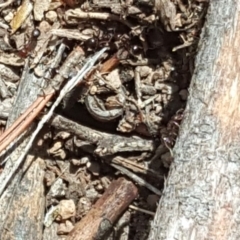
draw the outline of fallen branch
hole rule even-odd
[[[96,203],[88,213],[81,221],[77,223],[73,230],[70,233],[67,239],[70,240],[82,240],[103,239],[105,235],[109,233],[112,228],[114,224],[127,208],[133,200],[137,197],[138,193],[137,189],[132,182],[128,181],[124,178],[120,178],[112,182],[106,191],[100,199]]]
[[[155,148],[155,144],[153,140],[146,139],[135,136],[129,137],[119,135],[115,134],[105,133],[95,130],[77,123],[59,115],[54,115],[52,119],[49,122],[54,128],[71,133],[77,136],[81,139],[93,144],[98,145],[94,152],[100,156],[112,155],[116,153],[129,151],[127,152],[147,151],[152,152]]]

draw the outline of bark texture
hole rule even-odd
[[[85,217],[81,221],[76,224],[74,228],[70,233],[67,239],[70,240],[90,240],[97,239],[95,240],[105,239],[106,237],[105,235],[111,230],[114,224],[119,218],[129,205],[138,195],[138,191],[135,185],[131,182],[123,178],[119,178],[111,183],[106,191],[102,196],[95,204]]]
[[[190,88],[190,94],[178,141],[174,149],[175,160],[171,167],[169,176],[153,222],[149,239],[154,240],[161,239],[165,240],[172,239],[196,239],[200,240],[213,239],[240,239],[240,130],[240,56],[239,52],[240,36],[240,1],[234,0],[211,0],[208,11],[207,18],[201,37],[198,53],[195,64],[195,70]]]
[[[44,215],[45,203],[43,179],[44,179],[44,167],[45,167],[41,150],[32,148],[31,154],[28,154],[24,163],[21,167],[15,174],[3,193],[0,197],[0,240],[6,240],[10,239],[12,240],[19,239],[17,240],[34,239],[42,239],[42,230],[43,226],[42,224]],[[24,73],[20,83],[17,97],[13,108],[8,120],[8,125],[12,124],[14,120],[18,118],[21,113],[28,108],[37,97],[41,90],[39,86],[40,79],[38,79],[27,67],[25,75]],[[11,153],[3,171],[0,176],[0,182],[3,182],[8,175],[15,161],[18,159],[27,143],[28,140],[27,133],[22,140],[15,144],[14,150]],[[33,124],[28,131],[29,132],[33,129]]]

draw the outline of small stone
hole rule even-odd
[[[60,139],[64,140],[68,139],[71,135],[69,132],[61,131],[57,133],[54,138],[56,139]]]
[[[77,205],[77,217],[81,218],[91,209],[92,205],[91,201],[87,198],[86,197],[82,197],[82,199],[81,197]]]
[[[66,186],[63,182],[64,181],[60,178],[58,178],[52,185],[49,191],[48,195],[50,195],[52,197],[61,197],[65,196],[65,192]]]
[[[85,156],[80,159],[81,165],[83,165],[87,164],[87,162],[91,161],[91,156]]]
[[[91,187],[93,188],[91,188],[87,190],[86,191],[86,195],[85,196],[93,202],[99,197],[99,195],[97,191],[96,192],[95,188]]]
[[[5,16],[4,19],[7,23],[8,22],[12,21],[13,17],[14,17],[13,12],[11,12]]]
[[[68,234],[74,227],[72,223],[73,222],[71,222],[68,220],[66,220],[66,221],[59,224],[57,230],[57,234],[59,235]]]
[[[75,166],[80,166],[80,159],[71,159],[71,163]]]
[[[101,191],[105,188],[100,184],[99,184],[95,186],[95,188],[97,191]]]
[[[56,142],[55,142],[53,146],[48,150],[48,154],[56,158],[62,159],[62,160],[66,159],[67,155],[67,154],[64,148],[63,147],[63,143],[62,141],[58,141]]]
[[[76,214],[76,208],[73,200],[69,199],[71,200],[61,200],[58,206],[57,207],[57,215],[56,220],[60,221],[68,219],[75,216]]]
[[[46,20],[52,23],[56,21],[57,19],[57,15],[55,11],[50,11],[46,13],[45,16]]]
[[[92,86],[90,89],[89,93],[92,95],[95,95],[97,91],[97,87],[96,86]]]
[[[148,76],[148,75],[152,73],[152,68],[151,68],[148,66],[140,66],[142,67],[138,67],[139,73],[140,73],[140,77],[144,77],[143,78]]]

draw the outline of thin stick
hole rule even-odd
[[[14,123],[14,124],[10,125],[12,126],[10,127],[6,130],[3,133],[0,137],[0,153],[4,148],[2,150],[2,144],[3,140],[4,142],[6,141],[6,137],[10,135],[25,119],[42,100],[42,98],[40,97],[28,108],[27,109]]]
[[[133,205],[129,205],[129,208],[133,209],[137,211],[145,213],[150,215],[155,216],[155,212],[150,211],[137,207]]]
[[[50,119],[53,113],[53,112],[65,95],[75,87],[79,82],[83,80],[84,76],[91,70],[95,63],[99,58],[107,49],[108,48],[104,48],[92,56],[86,63],[76,76],[69,80],[60,92],[59,96],[52,106],[48,113],[42,118],[33,134],[31,136],[23,152],[16,162],[15,163],[9,174],[1,184],[0,189],[0,194],[1,196],[3,192],[8,183],[13,175],[25,158],[32,145],[33,142],[39,132],[42,128],[45,123]]]
[[[39,114],[46,104],[51,99],[54,94],[53,93],[48,95],[43,98],[39,98],[36,100],[41,100],[39,101],[41,102],[37,101],[32,105],[31,106],[31,114],[29,115],[30,112],[28,110],[28,115],[24,114],[25,118],[16,126],[16,124],[13,129],[10,129],[10,134],[14,129],[14,134],[12,134],[6,139],[2,139],[5,140],[1,143],[0,148],[0,156],[5,152],[1,152],[9,146],[9,148],[10,148],[12,144],[10,145],[14,140],[18,136],[26,130],[32,122]],[[27,117],[27,121],[24,121],[26,117]],[[35,105],[38,104],[37,106]],[[20,126],[18,125],[21,124]]]
[[[1,156],[5,153],[4,149],[7,150],[6,148],[11,148],[11,146],[15,144],[14,143],[19,135],[24,132],[27,128],[41,111],[49,100],[53,97],[54,91],[46,96],[39,96],[35,101],[11,126],[11,127],[6,130],[0,137],[0,156]],[[61,57],[66,47],[65,44],[61,44],[59,48],[56,56],[50,67],[50,69],[52,69],[56,67],[59,63],[61,59]],[[45,77],[48,78],[50,77],[50,73],[48,70]]]
[[[127,176],[132,179],[140,185],[145,187],[147,188],[154,193],[160,196],[162,195],[161,191],[160,191],[156,188],[147,182],[143,179],[131,172],[123,167],[119,166],[116,164],[110,163],[111,167],[112,166]]]
[[[107,13],[93,12],[84,12],[80,9],[76,9],[72,10],[73,9],[66,11],[66,18],[72,18],[72,17],[84,19],[94,19],[107,20],[111,20],[120,22],[124,24],[130,28],[131,28],[135,27],[128,21],[121,18],[114,14]]]

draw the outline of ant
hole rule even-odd
[[[85,47],[89,50],[94,50],[98,48],[99,46],[99,41],[97,37],[94,37],[90,38],[84,42]]]
[[[30,52],[32,52],[35,48],[37,44],[37,40],[41,33],[39,29],[37,29],[37,28],[33,30],[31,34],[31,38],[29,39],[28,43],[24,45],[22,49],[18,50],[17,51],[17,55],[23,58],[26,58]]]
[[[170,151],[172,155],[172,149],[175,144],[176,140],[176,139],[178,135],[180,124],[183,118],[183,113],[184,109],[179,109],[176,113],[170,120],[167,125],[166,128],[164,128],[160,131],[161,135],[161,140],[166,147],[170,150]]]
[[[112,44],[108,42],[109,47],[111,51],[117,50],[118,49],[122,47],[122,48],[126,48],[125,49],[131,56],[136,57],[136,56],[141,54],[142,52],[142,46],[141,48],[138,44],[134,44],[132,45],[128,43],[125,44],[125,46],[118,46],[113,43]],[[96,37],[92,37],[84,42],[84,44],[88,51],[94,51],[101,47],[103,47],[102,44],[104,42],[100,42],[98,38]]]
[[[113,43],[118,40],[121,36],[120,34],[115,34],[115,32],[112,32],[112,29],[108,29],[107,33],[101,37],[101,41],[100,38],[100,30],[97,35],[91,38],[90,38],[84,42],[84,44],[87,49],[88,50],[92,51],[105,46],[106,45],[108,45],[110,47],[111,51],[114,47]]]
[[[95,51],[99,48],[103,47],[107,45],[110,49],[110,51],[116,51],[120,49],[123,49],[127,51],[131,56],[136,57],[136,56],[141,54],[142,52],[142,48],[140,45],[140,40],[135,37],[131,38],[125,34],[124,33],[122,29],[117,29],[116,25],[112,27],[110,26],[107,30],[100,35],[100,31],[99,30],[98,36],[93,36],[95,37],[90,38],[84,42],[84,45],[88,51]]]

